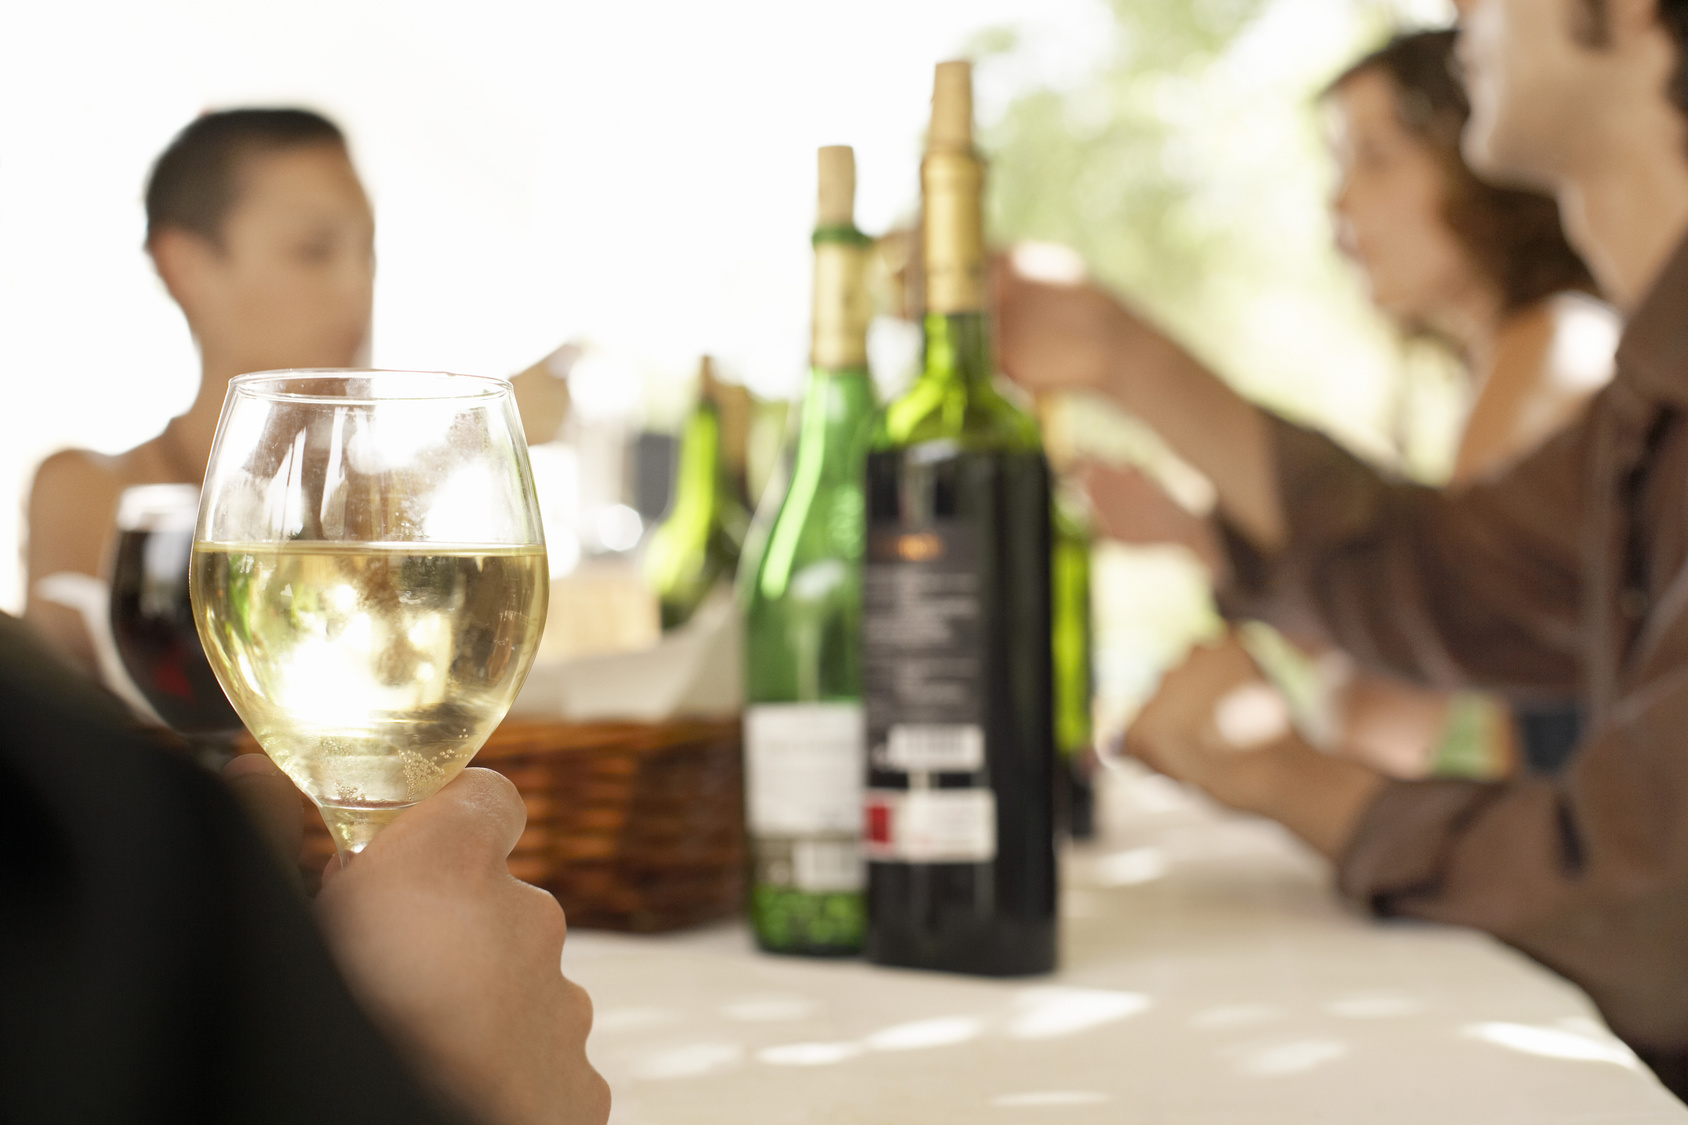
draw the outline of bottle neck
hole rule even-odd
[[[811,369],[800,412],[796,452],[798,462],[817,461],[830,467],[842,463],[847,444],[858,439],[866,419],[870,418],[876,405],[867,364],[867,333],[873,310],[866,280],[872,241],[850,222],[818,227],[814,233],[814,284]]]
[[[813,235],[814,263],[811,364],[817,369],[846,371],[865,367],[867,356],[867,332],[873,309],[865,281],[872,241],[850,223],[818,227]]]
[[[908,392],[886,408],[873,440],[876,449],[891,449],[934,441],[957,442],[974,451],[1033,454],[1041,449],[1035,422],[995,388],[986,297],[987,260],[984,249],[980,203],[984,163],[968,148],[939,148],[930,151],[922,164],[923,206],[924,358],[922,375]]]
[[[949,388],[964,390],[970,394],[990,392],[993,371],[988,322],[983,312],[948,313],[928,312],[924,319],[922,381],[937,383]]]
[[[873,384],[865,366],[846,369],[812,368],[799,416],[790,480],[755,577],[755,595],[772,602],[786,596],[803,541],[817,519],[832,537],[839,536],[843,518],[847,544],[830,539],[827,548],[835,557],[849,552],[849,544],[859,544],[863,462],[876,410]]]
[[[987,262],[984,247],[981,203],[983,182],[983,162],[970,151],[940,150],[928,153],[921,166],[923,205],[923,256],[925,307],[928,314],[960,315],[965,314],[983,315],[986,305]]]
[[[817,455],[829,462],[838,461],[837,455],[860,444],[876,410],[874,387],[866,364],[844,368],[812,368],[800,410],[795,455],[800,461]]]
[[[675,492],[669,519],[673,521],[707,521],[711,516],[723,483],[724,469],[720,456],[721,430],[719,412],[715,403],[706,399],[700,403],[687,423],[681,442]]]
[[[989,387],[992,368],[985,304],[986,261],[983,244],[981,202],[983,163],[971,151],[941,150],[929,152],[922,164],[924,278],[926,299],[924,377],[975,392]]]

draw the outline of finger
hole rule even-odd
[[[235,758],[222,770],[222,779],[234,794],[267,846],[283,863],[287,870],[293,870],[298,863],[303,844],[303,826],[300,795],[290,779],[263,754],[244,754]]]
[[[369,845],[373,850],[391,837],[390,848],[402,841],[412,845],[430,846],[446,840],[453,846],[480,852],[502,864],[513,849],[526,825],[526,808],[515,785],[502,775],[482,767],[465,770],[437,793],[410,808]]]
[[[526,919],[526,929],[537,940],[542,940],[555,947],[560,964],[561,952],[566,942],[568,926],[565,912],[553,894],[545,889],[512,878],[508,883],[507,892],[518,906],[513,909]]]
[[[590,993],[584,988],[565,975],[564,980],[568,1002],[587,1032],[592,1028],[595,1018],[595,1007]]]

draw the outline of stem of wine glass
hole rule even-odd
[[[342,869],[350,861],[350,857],[362,851],[384,827],[391,823],[404,811],[404,807],[377,809],[365,809],[323,805],[318,808],[334,842]]]

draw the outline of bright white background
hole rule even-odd
[[[74,444],[115,452],[147,438],[190,401],[198,373],[190,338],[142,254],[141,188],[152,157],[200,110],[246,104],[303,104],[326,111],[346,127],[378,213],[375,363],[508,374],[526,367],[568,337],[587,337],[679,374],[706,349],[761,393],[790,393],[804,365],[814,147],[847,142],[858,150],[860,224],[877,231],[911,212],[933,62],[953,55],[984,27],[1017,26],[1025,46],[980,75],[980,113],[987,121],[1021,90],[1062,83],[1106,62],[1110,23],[1100,0],[596,0],[487,0],[473,5],[432,0],[102,0],[0,5],[0,582],[0,609],[20,605],[18,511],[33,465],[50,450]],[[1359,0],[1286,0],[1305,22],[1340,17]]]

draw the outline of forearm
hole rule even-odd
[[[1266,416],[1288,532],[1278,550],[1265,553],[1233,520],[1222,523],[1230,571],[1218,597],[1227,618],[1264,620],[1291,635],[1327,642],[1354,656],[1360,665],[1438,689],[1475,688],[1509,692],[1574,690],[1581,681],[1585,658],[1583,508],[1588,462],[1586,428],[1572,442],[1556,441],[1500,478],[1451,492],[1392,480],[1322,436]]]
[[[1319,752],[1293,737],[1262,751],[1263,783],[1253,811],[1278,821],[1332,861],[1342,858],[1365,812],[1385,784],[1383,776],[1365,765]]]
[[[1277,489],[1270,430],[1265,415],[1178,344],[1131,321],[1121,321],[1115,332],[1100,390],[1152,427],[1178,454],[1209,478],[1215,487],[1220,508],[1264,550],[1273,550],[1283,542],[1285,521]]]
[[[1127,732],[1125,749],[1158,771],[1198,787],[1223,804],[1277,820],[1332,859],[1344,853],[1366,809],[1384,784],[1382,776],[1357,763],[1328,756],[1311,747],[1294,729],[1284,698],[1261,679],[1253,660],[1234,637],[1213,646],[1197,646],[1182,664],[1168,673]]]

